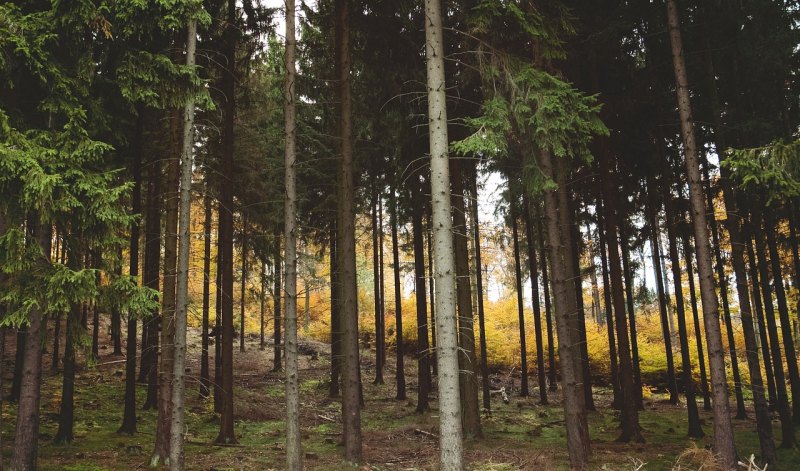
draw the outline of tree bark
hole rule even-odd
[[[415,199],[412,203],[412,232],[414,255],[415,289],[417,330],[418,385],[418,392],[416,412],[423,413],[430,409],[428,396],[432,388],[432,384],[430,363],[431,359],[428,338],[428,328],[425,273],[424,240],[422,222],[422,203]]]
[[[297,219],[296,156],[297,136],[296,113],[296,73],[295,69],[296,47],[295,30],[296,14],[294,0],[287,0],[285,4],[286,8],[286,35],[284,102],[285,131],[285,192],[284,203],[285,273],[284,282],[286,326],[285,324],[286,361],[285,390],[286,414],[286,470],[299,471],[303,469],[302,450],[300,431],[300,412],[297,327],[297,244],[296,237]]]
[[[522,272],[520,258],[518,228],[515,206],[515,201],[516,197],[512,194],[510,203],[510,212],[509,216],[511,220],[513,249],[515,273],[515,283],[517,303],[520,350],[520,359],[521,381],[520,396],[525,397],[529,396],[526,338],[525,332],[524,311],[522,284]]]
[[[247,224],[246,215],[242,211],[242,222],[243,226],[242,231],[242,265],[240,293],[240,318],[239,341],[239,348],[240,352],[245,352],[245,330],[246,292],[247,274],[249,267],[247,261],[248,253],[247,236]]]
[[[281,241],[281,236],[280,232],[277,228],[275,231],[274,262],[274,272],[273,301],[273,341],[274,345],[273,358],[273,366],[272,371],[277,372],[282,370],[282,354],[283,348],[281,337],[281,330],[283,321],[282,314],[282,287],[281,274],[282,270]]]
[[[532,307],[534,319],[534,329],[536,345],[537,363],[537,376],[539,389],[540,403],[542,406],[548,404],[547,390],[547,383],[545,367],[543,337],[541,322],[541,313],[539,283],[539,273],[538,264],[536,256],[533,222],[529,199],[527,192],[523,192],[524,219],[526,232],[528,262],[530,275],[531,287]]]
[[[753,244],[751,235],[743,235],[747,240],[746,245],[748,261],[748,270],[751,281],[752,292],[755,308],[762,357],[768,383],[769,401],[769,410],[774,411],[777,407],[777,390],[770,352],[770,347],[768,339],[767,326],[765,321],[764,312],[761,296],[759,276]],[[742,227],[743,232],[746,230]]]
[[[396,325],[396,387],[397,389],[396,400],[406,400],[406,387],[404,359],[404,346],[402,312],[402,298],[399,253],[397,210],[397,198],[395,190],[392,188],[390,203],[390,218],[392,245],[392,252],[394,284],[395,313]]]
[[[612,291],[609,279],[608,261],[606,253],[608,245],[605,234],[605,228],[604,207],[602,198],[598,198],[596,208],[598,220],[597,226],[599,241],[599,248],[601,260],[603,285],[605,316],[609,346],[610,369],[613,397],[611,407],[617,409],[621,409],[623,405],[620,384],[618,365],[618,359],[614,329],[614,319],[613,310]],[[639,383],[634,380],[634,390]],[[623,264],[624,266],[624,253],[625,249],[623,245]],[[625,239],[621,238],[624,246]],[[635,335],[631,335],[631,339],[635,338]],[[635,397],[639,395],[634,392]],[[628,315],[632,315],[632,310]]]
[[[638,347],[638,341],[633,293],[633,281],[634,275],[629,262],[630,258],[627,233],[627,218],[624,218],[619,225],[623,271],[625,286],[627,307],[628,311],[632,361],[634,384],[634,396],[639,410],[644,410],[642,392],[642,385]]]
[[[209,357],[210,302],[211,251],[212,239],[211,233],[212,227],[212,202],[211,197],[208,193],[208,188],[206,185],[204,199],[204,212],[203,235],[204,243],[203,266],[203,276],[201,342],[201,361],[199,389],[199,394],[201,398],[206,398],[210,395],[211,387]]]
[[[381,337],[380,328],[381,330],[381,307],[383,300],[381,296],[380,283],[380,256],[378,248],[379,241],[378,232],[378,225],[377,202],[378,196],[376,191],[371,204],[371,208],[373,270],[373,286],[374,308],[375,336],[376,358],[376,376],[372,384],[384,384],[383,373]]]
[[[695,239],[700,286],[706,332],[713,396],[714,422],[714,450],[718,455],[723,466],[727,469],[735,469],[737,465],[737,457],[730,415],[724,357],[719,320],[719,306],[715,289],[705,205],[700,174],[698,153],[695,141],[691,105],[677,8],[674,0],[667,0],[666,4],[672,55],[676,82],[676,90],[689,188],[692,221]]]
[[[453,243],[448,152],[448,126],[445,93],[444,47],[441,4],[439,0],[425,0],[425,24],[429,138],[430,143],[431,179],[432,234],[434,245],[436,292],[437,355],[439,395],[440,437],[440,470],[445,471],[462,470],[462,438],[460,402],[458,380],[458,335],[455,308],[456,303],[454,247]]]
[[[478,211],[477,168],[475,166],[471,181],[472,203],[471,207],[473,230],[473,240],[475,256],[476,294],[479,328],[480,366],[481,370],[483,410],[487,413],[491,411],[490,382],[487,357],[487,345],[485,323],[483,278],[481,252],[479,216]],[[536,324],[538,329],[537,346],[540,352],[542,347],[541,342],[541,327],[540,322]],[[538,363],[543,378],[544,372],[543,360]],[[538,310],[538,295],[534,302]],[[533,243],[529,233],[529,243]],[[544,397],[546,404],[546,391]],[[535,260],[531,263],[536,264]]]
[[[538,250],[541,256],[542,280],[542,285],[544,293],[545,312],[546,330],[548,346],[548,379],[550,391],[556,391],[558,383],[557,378],[557,373],[555,361],[555,344],[551,305],[549,272],[547,256],[545,248],[543,229],[541,224],[536,226],[537,234],[537,244]]]
[[[688,233],[684,232],[683,236],[683,240],[685,263],[689,285],[690,302],[692,310],[696,343],[697,348],[701,382],[701,389],[703,397],[704,406],[704,410],[708,411],[712,410],[706,370],[706,364],[698,311],[692,262],[692,253]]]
[[[75,363],[74,338],[77,334],[77,324],[79,319],[80,311],[79,305],[76,302],[72,307],[67,317],[66,336],[63,364],[63,381],[59,414],[58,429],[54,438],[54,444],[68,444],[72,442],[74,438],[73,428],[74,422],[74,397]],[[12,458],[11,469],[37,469],[35,468],[26,468],[23,466],[17,466]],[[21,438],[18,434],[16,440]]]
[[[336,240],[336,231],[335,224],[329,235],[330,243],[330,270],[331,300],[330,304],[331,314],[330,324],[331,332],[331,372],[329,390],[329,397],[333,398],[339,396],[340,392],[340,381],[342,361],[341,354],[341,321],[339,295],[340,289],[338,271],[338,262]]]

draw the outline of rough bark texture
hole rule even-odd
[[[295,61],[296,53],[295,25],[296,21],[295,0],[286,0],[286,35],[284,98],[285,136],[285,188],[284,211],[285,265],[284,290],[286,307],[285,312],[286,366],[285,383],[286,421],[286,470],[299,471],[303,469],[302,452],[300,437],[300,410],[297,327],[297,236],[296,141],[297,132],[296,117]]]
[[[38,444],[40,419],[39,408],[41,395],[42,365],[42,310],[35,309],[30,312],[27,333],[27,341],[22,345],[17,344],[17,348],[23,348],[22,365],[19,386],[19,396],[14,441],[14,450],[9,468],[16,471],[33,471],[37,470]],[[43,258],[38,261],[38,265],[47,265],[51,251],[51,229],[49,225],[41,222],[37,222],[31,235],[42,249]],[[64,377],[66,386],[68,377],[67,373],[66,352],[65,353]]]
[[[440,437],[440,467],[442,471],[458,471],[462,469],[462,442],[461,417],[458,378],[458,337],[455,308],[456,302],[454,250],[450,209],[450,178],[449,173],[447,120],[444,60],[444,48],[441,5],[439,0],[425,0],[426,67],[427,71],[428,118],[431,164],[432,233],[434,245],[436,292],[437,354],[439,395]]]
[[[172,376],[171,417],[169,428],[169,463],[171,471],[182,471],[184,467],[184,426],[185,370],[187,345],[186,338],[189,298],[188,294],[191,236],[191,194],[193,163],[193,152],[194,98],[190,97],[184,106],[183,115],[180,170],[180,186],[178,216],[179,221],[178,250],[176,281],[174,344],[174,356]],[[189,20],[187,29],[186,58],[186,67],[193,67],[195,63],[197,29],[195,20]]]
[[[719,307],[715,288],[705,204],[700,173],[698,153],[694,133],[691,105],[677,8],[674,0],[666,0],[667,15],[675,76],[678,105],[690,196],[691,214],[695,238],[700,287],[706,332],[713,397],[714,433],[714,450],[718,455],[723,466],[727,469],[736,469],[737,457],[730,415],[724,353],[719,322]]]
[[[343,339],[342,343],[343,363],[342,379],[343,383],[342,405],[344,454],[346,460],[355,463],[360,462],[362,450],[360,414],[360,370],[359,365],[357,287],[354,214],[353,135],[352,110],[350,34],[350,0],[336,0],[336,37],[338,72],[338,92],[340,100],[339,119],[340,154],[337,202],[337,225],[338,235],[337,246],[339,263],[341,320]]]

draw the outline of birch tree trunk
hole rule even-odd
[[[182,471],[184,467],[184,423],[185,373],[187,319],[188,309],[188,281],[190,261],[191,194],[193,159],[192,149],[194,137],[193,133],[194,113],[194,97],[190,96],[187,100],[184,110],[180,178],[178,248],[174,343],[174,357],[172,378],[171,417],[169,457],[169,463],[171,471]],[[196,22],[193,18],[188,24],[186,54],[186,67],[193,67],[195,63],[196,40],[197,36]]]
[[[456,322],[455,261],[452,228],[448,150],[448,141],[442,16],[440,0],[425,0],[426,67],[427,71],[429,137],[431,165],[432,233],[434,243],[437,328],[437,351],[440,422],[440,470],[445,471],[458,471],[462,470],[462,442],[458,358],[458,335]]]
[[[666,4],[671,46],[676,83],[676,90],[690,195],[691,214],[695,238],[700,287],[707,341],[713,396],[714,438],[714,449],[722,463],[727,469],[736,469],[737,459],[731,420],[724,356],[719,319],[719,307],[714,285],[714,276],[711,258],[710,235],[708,230],[706,212],[701,181],[698,155],[694,134],[692,112],[677,8],[674,0],[667,0]]]
[[[285,274],[284,278],[285,314],[285,371],[286,429],[286,469],[292,471],[302,470],[302,451],[300,439],[299,416],[299,392],[297,326],[297,290],[296,213],[297,209],[296,192],[296,115],[295,62],[296,50],[295,27],[296,17],[294,0],[285,0],[286,20],[285,78],[284,93],[285,139],[285,204],[284,208],[285,246]]]

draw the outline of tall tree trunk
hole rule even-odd
[[[425,233],[427,238],[428,269],[429,275],[429,281],[428,285],[429,291],[430,321],[429,325],[430,335],[429,365],[433,375],[437,375],[436,335],[436,327],[435,290],[435,259],[433,253],[432,223],[429,217],[428,229]]]
[[[180,146],[178,137],[181,133],[183,123],[178,122],[178,114],[177,110],[170,113],[170,146],[167,164],[167,191],[165,195],[166,205],[165,209],[163,287],[162,294],[161,351],[158,375],[158,415],[154,450],[150,460],[150,466],[155,467],[168,461],[170,453],[170,429],[172,421],[172,398],[175,346],[177,291],[178,234],[180,191]]]
[[[212,238],[211,233],[212,227],[212,201],[211,197],[208,193],[208,187],[206,184],[204,199],[204,211],[203,234],[204,243],[203,266],[202,311],[201,340],[201,361],[199,389],[199,394],[201,398],[208,398],[211,388],[209,357],[210,301],[211,252]]]
[[[792,323],[789,317],[789,311],[783,281],[781,261],[775,236],[776,226],[771,207],[763,211],[764,230],[769,253],[769,257],[781,328],[782,339],[786,361],[792,399],[793,421],[795,425],[800,424],[800,375],[798,371],[797,358],[792,329]]]
[[[425,20],[429,139],[430,144],[432,228],[434,243],[436,293],[437,353],[440,417],[440,467],[442,471],[456,471],[462,469],[462,439],[458,361],[458,332],[455,309],[456,300],[454,247],[453,243],[448,152],[448,140],[444,60],[444,47],[441,4],[439,0],[425,0]]]
[[[378,334],[380,334],[379,350],[381,354],[380,359],[381,372],[385,366],[386,360],[386,335],[385,310],[386,300],[385,296],[384,251],[384,242],[383,207],[382,197],[379,193],[378,200],[378,236],[379,258],[379,274],[380,296],[381,301],[380,306],[380,313]]]
[[[74,392],[75,370],[76,365],[74,345],[74,338],[79,333],[77,331],[80,312],[79,304],[74,303],[67,317],[65,347],[63,365],[63,380],[59,415],[58,428],[54,440],[54,444],[67,444],[72,442],[74,438],[73,428],[74,422]],[[18,467],[12,459],[12,469],[27,469],[23,467]],[[16,439],[20,439],[18,434]]]
[[[337,244],[341,290],[342,351],[344,359],[342,376],[343,382],[342,409],[343,425],[344,455],[346,460],[355,463],[361,461],[362,452],[360,406],[360,369],[359,364],[357,291],[354,213],[353,134],[352,111],[350,32],[350,0],[335,0],[336,18],[336,57],[338,74],[340,158],[337,203],[337,223],[338,237]]]
[[[536,346],[537,362],[537,372],[540,400],[540,404],[544,405],[548,404],[543,339],[541,320],[541,310],[539,297],[539,282],[538,265],[536,255],[534,233],[530,204],[527,192],[523,192],[524,220],[525,224],[531,288],[532,306],[534,318],[534,326]]]
[[[466,223],[467,208],[464,189],[464,177],[461,163],[457,162],[451,166],[452,210],[457,299],[459,356],[459,382],[461,405],[462,431],[464,437],[473,438],[482,437],[478,396],[477,359],[475,349],[474,326],[474,312],[470,282],[469,247]]]
[[[700,174],[698,153],[695,141],[687,75],[683,55],[683,49],[677,8],[674,0],[667,0],[666,4],[670,38],[676,82],[676,89],[690,196],[691,213],[695,239],[700,286],[706,332],[713,396],[714,422],[714,450],[719,456],[724,468],[735,469],[737,462],[729,406],[724,354],[719,323],[719,306],[715,289],[705,205]]]
[[[402,315],[402,292],[400,270],[398,232],[397,209],[397,198],[395,190],[392,188],[390,203],[390,222],[391,228],[394,286],[395,311],[396,327],[396,387],[397,389],[396,400],[406,400],[406,387],[404,359],[404,347]]]
[[[247,275],[249,267],[247,262],[248,260],[248,248],[247,241],[248,237],[247,230],[247,223],[246,216],[243,212],[242,217],[242,222],[243,226],[242,231],[242,265],[240,295],[240,320],[239,343],[239,348],[240,352],[245,352],[245,325],[246,291]]]
[[[480,230],[478,208],[477,173],[477,167],[475,167],[471,180],[472,203],[471,207],[473,231],[473,240],[475,256],[476,294],[479,328],[479,338],[482,397],[483,410],[487,413],[491,411],[490,382],[488,367],[484,304],[484,295],[480,237]],[[537,344],[538,352],[542,351],[540,318],[537,324],[538,331]],[[544,374],[543,359],[538,363],[542,379]],[[538,310],[538,295],[534,301],[535,310]],[[546,403],[546,392],[544,392],[544,403]],[[529,243],[533,243],[529,233]],[[538,294],[538,285],[535,288]],[[540,386],[545,384],[540,381]],[[531,262],[535,265],[536,261]]]
[[[330,272],[331,300],[330,304],[331,314],[330,324],[331,328],[331,370],[329,390],[329,397],[333,398],[339,396],[340,392],[340,381],[342,361],[341,352],[341,321],[339,295],[340,291],[338,271],[338,262],[336,240],[336,232],[335,225],[329,232],[330,246]]]
[[[266,305],[267,293],[267,262],[261,259],[260,284],[260,340],[259,349],[263,351],[266,347],[265,328]]]
[[[27,336],[28,328],[25,324],[17,328],[16,337],[16,347],[11,392],[9,396],[9,402],[14,403],[18,403],[20,398],[20,391],[22,380],[25,354],[28,335]]]
[[[54,329],[51,362],[51,372],[58,373],[60,362],[60,343],[62,318],[58,312],[53,315],[54,325]],[[134,386],[135,384],[135,371],[134,373]],[[135,367],[135,357],[134,359],[134,369]]]
[[[296,141],[297,132],[296,117],[296,74],[295,67],[296,49],[295,28],[296,16],[294,0],[286,0],[286,36],[284,99],[285,133],[285,186],[284,211],[285,265],[284,290],[286,307],[285,311],[286,321],[285,329],[286,359],[285,391],[286,413],[286,470],[298,471],[303,469],[300,429],[299,377],[298,364],[297,311],[297,234]]]
[[[770,352],[770,347],[768,339],[768,329],[765,320],[760,288],[758,269],[751,235],[743,235],[747,240],[748,271],[751,281],[752,293],[754,301],[757,325],[758,327],[761,352],[768,384],[769,400],[769,410],[774,411],[777,407],[777,390]],[[744,233],[746,228],[742,227]]]
[[[424,243],[422,216],[422,203],[415,199],[412,203],[412,233],[414,254],[415,291],[416,307],[417,329],[418,386],[418,394],[416,412],[421,413],[429,410],[429,400],[428,396],[431,391],[432,385],[430,363],[431,359],[428,338],[428,327],[426,293]]]
[[[680,264],[680,260],[678,252],[677,239],[673,222],[672,196],[669,189],[665,187],[664,192],[665,208],[665,224],[667,232],[669,257],[670,257],[675,297],[676,309],[681,356],[682,379],[685,394],[688,418],[688,436],[695,438],[704,436],[700,420],[699,412],[695,398],[695,387],[692,375],[692,366],[689,353],[689,345],[686,324]],[[678,218],[683,217],[679,211]]]
[[[222,412],[223,397],[224,393],[222,389],[222,317],[221,313],[222,309],[221,270],[224,263],[222,257],[220,239],[218,230],[217,247],[217,267],[215,281],[216,286],[215,307],[215,313],[214,340],[215,347],[214,370],[213,392],[214,398],[214,412],[218,414]],[[218,206],[218,218],[220,213],[219,204]]]
[[[603,214],[605,225],[613,309],[615,316],[616,338],[618,343],[621,420],[621,432],[616,441],[623,442],[644,442],[639,424],[637,397],[633,375],[632,363],[628,339],[627,323],[625,315],[625,303],[622,271],[617,231],[618,225],[616,207],[618,203],[618,188],[611,174],[607,144],[603,140],[599,160],[599,166],[603,200],[606,204]]]
[[[731,368],[734,384],[734,392],[736,400],[736,419],[742,420],[747,418],[742,388],[742,383],[740,375],[738,357],[736,353],[736,345],[728,297],[729,293],[727,277],[725,271],[714,209],[714,197],[709,176],[707,159],[703,159],[703,169],[705,184],[705,188],[709,227],[711,234],[715,260],[715,269],[719,284],[720,296],[731,362]]]
[[[588,440],[588,428],[584,403],[579,343],[576,333],[573,329],[574,323],[571,318],[576,315],[576,306],[574,286],[570,282],[569,231],[564,229],[565,215],[560,210],[560,194],[565,195],[566,189],[561,186],[556,190],[551,188],[545,190],[544,195],[545,220],[548,234],[547,240],[553,279],[554,305],[559,342],[559,354],[568,451],[572,469],[582,469],[587,463],[590,453],[590,444]],[[545,177],[563,185],[564,178],[559,175],[549,149],[539,148],[539,165]]]
[[[568,217],[571,236],[571,242],[570,249],[571,253],[570,262],[572,273],[571,278],[574,284],[577,313],[576,319],[579,337],[580,355],[580,364],[582,371],[583,380],[584,402],[587,411],[595,411],[594,399],[592,393],[592,386],[588,352],[588,346],[586,330],[586,321],[582,282],[583,282],[582,272],[580,266],[580,249],[578,243],[580,236],[578,226],[574,220],[576,212],[573,206],[571,198],[568,209],[565,213]]]
[[[606,252],[608,244],[606,239],[605,230],[604,206],[601,198],[598,198],[596,208],[598,220],[597,225],[599,240],[599,248],[601,260],[603,285],[605,318],[609,345],[610,369],[613,397],[612,404],[612,408],[619,409],[623,406],[618,366],[618,359],[614,329],[614,319],[613,310],[612,291],[609,278],[608,262]],[[634,390],[639,383],[634,379]],[[623,245],[623,255],[624,249],[625,239],[621,237]],[[633,312],[628,312],[631,317]],[[635,392],[633,396],[638,396]],[[632,339],[636,336],[632,335]]]
[[[188,285],[190,261],[191,232],[191,194],[193,163],[193,153],[194,98],[189,96],[183,110],[182,136],[180,154],[180,186],[178,216],[179,224],[175,303],[173,381],[171,403],[171,422],[169,428],[169,463],[171,471],[184,471],[184,434],[185,414],[184,409],[185,387],[185,370],[187,345],[186,338],[188,310]],[[196,21],[192,19],[188,21],[186,49],[186,66],[190,68],[194,67],[197,34]]]
[[[791,413],[786,385],[786,381],[781,353],[779,336],[775,318],[775,312],[772,295],[772,289],[769,282],[769,272],[763,231],[760,226],[762,218],[757,203],[752,206],[751,227],[755,241],[755,245],[757,256],[757,263],[763,296],[766,321],[773,364],[777,393],[778,412],[782,431],[782,448],[792,448],[795,443],[794,428],[792,424]],[[751,259],[751,263],[756,263],[755,259]]]
[[[226,6],[226,27],[223,33],[224,53],[229,66],[222,73],[222,91],[226,99],[223,112],[222,147],[221,165],[222,171],[220,184],[219,217],[219,249],[222,261],[219,269],[221,273],[219,289],[221,293],[221,391],[222,395],[220,425],[220,431],[214,442],[224,444],[238,443],[234,429],[233,364],[233,340],[234,336],[233,317],[233,213],[234,157],[235,136],[234,131],[236,105],[235,100],[235,81],[236,45],[238,37],[238,30],[236,24],[236,1],[229,0]]]
[[[660,246],[658,242],[660,228],[659,230],[657,214],[660,208],[655,205],[655,196],[651,194],[647,208],[651,230],[650,237],[651,248],[656,281],[662,330],[664,341],[664,346],[667,365],[667,386],[670,394],[669,403],[676,405],[679,403],[677,387],[677,383],[674,371],[674,364],[672,344],[668,318],[667,306],[670,302],[666,295],[665,285],[663,281],[665,278],[662,272],[662,268]],[[655,188],[654,183],[650,180],[649,188]]]
[[[378,232],[378,222],[377,205],[378,195],[375,191],[371,205],[372,242],[373,268],[373,285],[374,307],[375,336],[376,356],[376,377],[372,384],[384,384],[383,373],[383,366],[381,356],[382,352],[380,326],[381,308],[383,301],[381,297],[380,282],[380,256],[378,248],[379,241]]]
[[[543,229],[541,224],[536,226],[537,234],[537,244],[538,250],[541,256],[542,278],[542,285],[544,292],[545,312],[546,330],[548,346],[548,379],[550,391],[556,391],[558,383],[557,378],[557,373],[555,361],[555,342],[552,315],[550,291],[550,284],[548,263],[544,240]]]
[[[37,469],[38,448],[40,417],[39,409],[41,396],[42,354],[42,308],[30,310],[28,317],[27,341],[22,345],[17,344],[17,348],[23,348],[22,365],[20,375],[19,397],[14,438],[14,449],[10,466],[11,470],[33,471]],[[51,251],[51,228],[49,224],[37,221],[33,225],[32,236],[41,248],[43,256],[36,264],[40,269],[48,264]],[[65,357],[65,385],[67,377],[67,366]]]
[[[281,275],[282,271],[281,240],[281,235],[277,227],[275,231],[274,262],[273,310],[273,341],[274,345],[273,358],[273,366],[272,371],[277,372],[282,370],[282,355],[283,347],[281,337],[281,330],[283,321],[282,314],[282,288]]]
[[[683,232],[683,240],[684,254],[688,280],[691,307],[693,316],[694,328],[697,350],[701,382],[701,388],[704,404],[704,410],[708,411],[712,410],[711,405],[706,368],[705,356],[700,326],[692,262],[692,252],[689,240],[689,236],[687,232]]]
[[[630,222],[624,217],[619,226],[622,258],[623,274],[625,285],[626,298],[629,324],[634,385],[634,396],[639,410],[643,410],[642,384],[638,348],[638,341],[634,303],[633,290],[634,276],[632,268],[630,266],[630,257],[627,233],[627,226]]]
[[[520,350],[520,358],[521,384],[520,395],[526,398],[529,394],[528,381],[527,354],[524,315],[524,310],[522,286],[522,272],[520,258],[518,228],[515,206],[515,201],[516,197],[512,194],[510,204],[510,212],[509,216],[511,220],[513,249],[515,273],[515,283],[517,303]]]
[[[117,432],[132,435],[137,432],[136,403],[136,368],[137,316],[128,312],[126,348],[126,371],[123,416],[122,424]],[[138,107],[137,112],[135,135],[132,142],[132,152],[133,160],[132,169],[133,185],[131,207],[133,215],[141,215],[142,146],[144,119],[142,107]],[[138,280],[139,274],[139,253],[140,225],[136,218],[131,225],[129,252],[129,274]],[[56,341],[58,338],[58,332],[61,322],[57,317],[56,326]],[[57,356],[57,348],[54,344],[54,356]]]

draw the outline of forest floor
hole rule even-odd
[[[374,385],[374,351],[363,349],[362,368],[365,405],[362,411],[363,448],[364,464],[353,468],[342,461],[340,402],[328,397],[330,353],[328,344],[301,340],[301,424],[306,470],[436,470],[438,417],[434,392],[429,413],[416,415],[416,363],[412,357],[406,357],[408,400],[396,401],[394,357],[389,356],[385,373],[386,384]],[[284,431],[283,372],[272,372],[272,347],[260,351],[257,338],[247,338],[245,353],[234,348],[235,411],[238,446],[213,446],[220,425],[213,411],[213,398],[199,399],[197,376],[199,372],[199,332],[190,332],[186,461],[187,469],[210,471],[233,470],[278,470],[284,468]],[[75,442],[65,446],[52,444],[57,429],[62,375],[49,371],[50,355],[45,355],[45,374],[42,392],[39,470],[93,471],[146,469],[153,446],[156,412],[139,410],[137,435],[129,436],[115,433],[121,422],[124,385],[124,358],[111,355],[111,347],[102,344],[100,358],[95,366],[80,368],[76,378],[75,411]],[[465,459],[470,470],[495,471],[568,469],[563,413],[558,393],[549,392],[550,406],[538,405],[538,389],[533,388],[532,395],[526,399],[512,393],[508,404],[503,403],[499,395],[493,396],[491,415],[482,415],[483,438],[465,443]],[[710,439],[691,440],[686,437],[685,407],[669,405],[664,396],[655,394],[648,398],[640,417],[646,444],[616,444],[618,413],[610,407],[610,390],[595,388],[596,411],[588,415],[593,455],[589,470],[699,470],[703,463],[692,458],[703,458]],[[734,420],[738,450],[743,459],[759,452],[754,419]],[[3,458],[11,457],[16,406],[4,403],[2,414]],[[774,469],[791,470],[800,469],[800,450],[779,450],[780,466]],[[13,358],[6,358],[3,368],[6,391],[10,385]],[[701,411],[706,434],[713,432],[710,412]],[[138,406],[144,401],[145,386],[138,385]]]

